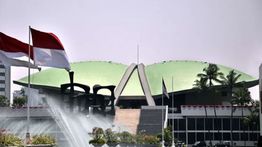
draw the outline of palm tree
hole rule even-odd
[[[254,127],[255,129],[259,122],[259,101],[253,101],[252,108],[250,112],[250,115],[249,115],[245,117],[244,118],[243,120],[246,125],[250,127],[248,128],[250,128],[252,132],[252,136],[254,136]]]
[[[222,79],[222,84],[226,86],[227,86],[227,94],[228,92],[227,96],[231,99],[232,97],[233,89],[235,88],[235,84],[236,85],[238,80],[241,76],[242,75],[237,73],[233,70],[232,70],[225,76],[223,75],[219,77]],[[233,111],[233,105],[231,102],[231,109],[230,124],[230,129],[231,143],[233,146],[233,138],[231,137],[233,137],[232,122],[234,109]]]
[[[193,85],[195,89],[203,90],[203,91],[207,89],[208,88],[207,81],[206,79],[200,78],[200,80],[195,80],[194,82],[196,83],[194,84]]]
[[[215,85],[213,83],[213,81],[220,83],[221,83],[221,80],[219,80],[219,76],[221,76],[224,74],[221,72],[219,72],[219,69],[217,65],[215,64],[209,64],[208,67],[204,68],[203,71],[205,73],[200,73],[196,76],[198,77],[204,81],[208,82],[208,87],[211,88],[211,86]]]
[[[231,97],[233,92],[233,88],[234,88],[238,80],[241,76],[242,75],[237,73],[233,70],[229,71],[229,73],[225,76],[223,75],[219,77],[223,80],[222,81],[221,80],[222,84],[227,86],[227,89],[229,93],[230,98]]]
[[[199,80],[195,80],[195,84],[193,86],[196,88],[201,90],[202,92],[206,90],[211,90],[208,92],[212,92],[212,90],[211,89],[214,84],[213,85],[213,81],[220,83],[221,83],[221,79],[220,81],[219,77],[223,76],[223,73],[218,71],[220,70],[216,64],[209,64],[208,67],[204,68],[203,71],[205,73],[200,73],[196,75],[201,79]],[[214,110],[215,118],[217,118],[216,113],[216,109],[214,105]],[[207,117],[206,106],[204,105],[205,111],[206,119]],[[210,129],[207,131],[210,132]],[[218,132],[219,134],[219,130],[218,128]]]
[[[247,88],[243,87],[241,87],[239,88],[234,92],[233,91],[233,95],[232,98],[233,96],[231,103],[232,101],[232,105],[236,105],[241,106],[241,110],[242,114],[241,115],[243,121],[243,108],[246,106],[250,105],[252,101],[250,94],[250,93]],[[246,147],[246,140],[244,140],[244,144]],[[245,133],[245,127],[243,130],[243,133]]]

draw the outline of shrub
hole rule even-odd
[[[170,127],[168,127],[164,129],[164,138],[165,144],[168,144],[166,145],[171,146],[172,142],[172,132]],[[161,142],[162,140],[162,134],[158,134],[157,137],[158,137]],[[176,143],[176,138],[175,141]]]
[[[143,132],[139,132],[136,136],[136,140],[137,144],[159,144],[160,139],[156,136],[154,135],[150,135],[146,134]]]
[[[105,136],[103,129],[98,127],[97,127],[93,128],[92,134],[93,138],[93,139],[88,142],[91,144],[95,144],[102,145],[106,143]]]
[[[16,107],[20,107],[24,106],[27,100],[26,101],[26,97],[18,97],[13,100],[13,105],[11,106]]]
[[[126,131],[122,132],[117,135],[120,137],[120,142],[123,143],[136,143],[136,139],[135,136],[134,136],[128,132]]]
[[[32,144],[36,144],[34,145],[39,144],[49,144],[54,145],[56,141],[55,142],[55,138],[49,135],[44,135],[40,134],[42,135],[36,135],[32,137]]]
[[[121,141],[117,138],[119,137],[109,128],[110,129],[105,130],[105,137],[107,141],[107,143],[118,143]]]
[[[0,144],[6,146],[15,146],[22,147],[22,139],[21,139],[15,135],[6,133],[7,132],[3,129],[0,129]]]
[[[91,144],[93,144],[102,145],[106,143],[105,139],[99,138],[95,138],[97,139],[93,139],[88,142]]]
[[[146,135],[143,137],[144,143],[145,144],[159,144],[159,140],[156,136],[152,135]]]
[[[4,96],[0,95],[0,107],[4,107],[9,106],[9,104],[8,99]]]

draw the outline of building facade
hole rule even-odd
[[[10,98],[10,67],[6,67],[1,64],[0,65],[0,95],[6,96],[9,100]]]
[[[177,113],[169,113],[168,118],[168,123],[170,127],[174,121],[174,134],[175,138],[184,142],[191,145],[198,141],[204,141],[208,144],[212,143],[212,145],[221,142],[227,142],[234,145],[239,146],[255,146],[259,136],[259,122],[255,123],[252,125],[248,125],[243,122],[243,117],[250,114],[248,107],[243,107],[245,108],[234,106],[234,107],[221,105],[186,105],[181,105],[181,112]]]

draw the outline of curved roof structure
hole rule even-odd
[[[165,82],[168,92],[171,92],[172,88],[172,84],[171,81],[173,76],[174,82],[174,91],[179,91],[193,88],[194,81],[197,79],[197,74],[202,72],[203,68],[207,67],[208,63],[204,62],[194,61],[164,61],[164,62],[148,65],[145,68],[145,72],[150,88],[152,95],[157,95],[162,93],[162,83],[161,79],[164,78]],[[102,85],[118,85],[128,66],[123,64],[116,63],[103,61],[87,61],[85,62],[79,62],[71,64],[72,69],[75,73],[74,82],[88,85],[91,87],[97,84]],[[68,74],[64,69],[57,69],[51,68],[46,70],[36,73],[31,76],[31,83],[35,85],[47,86],[54,87],[60,87],[60,85],[65,83],[69,83],[69,79]],[[138,76],[137,71],[134,71],[121,95],[126,96],[135,96],[144,95],[139,80]],[[251,76],[240,71],[234,69],[236,72],[241,74],[239,81],[252,81],[257,80]],[[218,64],[219,70],[226,75],[233,68],[226,67]],[[27,83],[27,77],[24,77],[17,82],[23,83]],[[109,94],[105,91],[102,91],[102,94]]]

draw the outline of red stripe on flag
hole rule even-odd
[[[2,50],[6,52],[14,53],[21,52],[26,54],[27,56],[28,54],[28,44],[22,42],[1,32],[0,33],[0,50]],[[33,58],[33,50],[31,46],[31,50],[30,54],[32,60]]]
[[[31,28],[31,30],[33,45],[34,47],[45,48],[51,49],[64,50],[64,48],[61,42],[57,36],[52,33],[48,33],[39,31]]]

